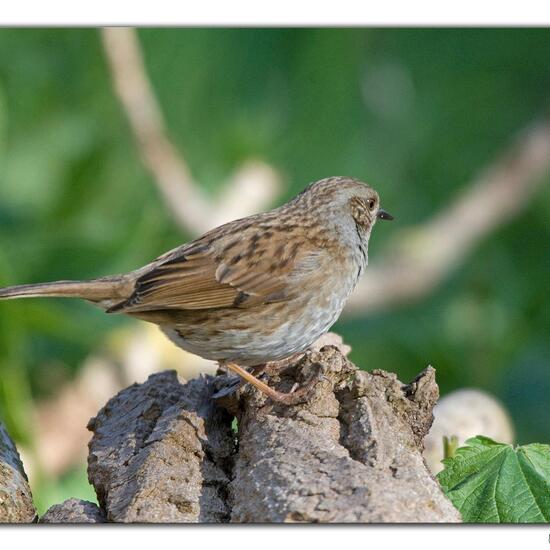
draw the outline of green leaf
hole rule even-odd
[[[454,456],[443,460],[445,468],[437,476],[443,490],[462,515],[463,521],[474,523],[535,523],[550,522],[550,445],[538,444],[531,444],[514,448],[510,445],[498,443],[484,436],[477,436],[466,441],[466,446],[459,448]]]

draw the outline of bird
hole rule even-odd
[[[353,177],[333,176],[312,183],[290,201],[270,211],[245,217],[222,225],[193,240],[165,253],[143,267],[127,273],[82,281],[67,280],[13,286],[0,289],[0,299],[39,297],[63,297],[80,298],[99,306],[108,314],[124,314],[156,324],[173,343],[187,351],[218,363],[254,386],[276,402],[291,404],[298,399],[290,393],[279,392],[252,374],[264,365],[290,358],[303,353],[336,322],[346,302],[367,266],[369,237],[377,220],[392,220],[393,216],[381,208],[378,193],[369,185]]]

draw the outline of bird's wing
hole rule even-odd
[[[241,228],[237,230],[211,234],[162,257],[152,264],[152,268],[137,278],[134,291],[129,299],[113,307],[110,311],[136,312],[169,309],[199,310],[217,308],[248,308],[259,304],[287,300],[297,295],[302,287],[300,281],[309,274],[319,270],[321,251],[313,248],[302,236],[279,232],[265,228],[249,227]]]

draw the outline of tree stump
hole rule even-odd
[[[271,368],[268,383],[280,391],[288,391],[297,384],[302,384],[315,372],[321,371],[323,376],[306,402],[292,406],[275,404],[249,385],[216,400],[212,396],[235,382],[233,376],[204,376],[181,385],[173,371],[152,375],[144,384],[131,386],[112,398],[87,426],[94,434],[89,445],[88,474],[108,521],[127,522],[459,522],[460,516],[429,472],[422,457],[423,440],[433,421],[432,410],[438,397],[434,368],[426,368],[411,384],[401,384],[395,375],[378,370],[369,373],[356,369],[336,347],[329,345],[307,354],[292,365]],[[237,431],[231,424],[237,418]]]

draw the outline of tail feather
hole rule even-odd
[[[10,299],[36,297],[68,297],[79,298],[95,302],[104,307],[109,307],[114,304],[129,297],[133,289],[133,285],[131,281],[124,277],[108,277],[103,279],[97,279],[89,281],[60,281],[45,283],[29,284],[0,288],[0,299]]]

